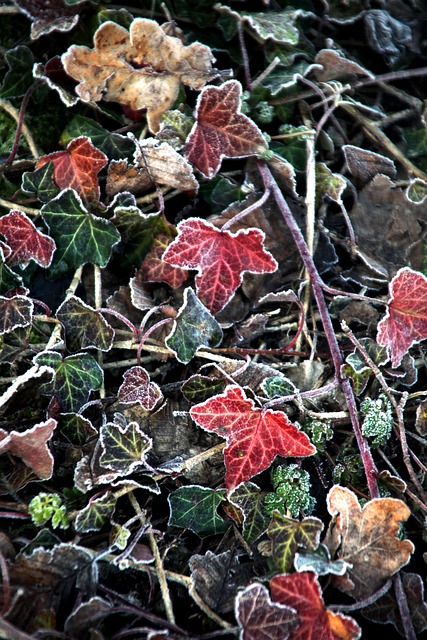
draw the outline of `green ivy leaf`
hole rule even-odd
[[[33,82],[32,70],[34,59],[32,52],[27,46],[19,45],[16,47],[6,52],[4,56],[9,67],[0,90],[0,98],[5,99],[20,97],[24,95]]]
[[[388,360],[387,349],[381,346],[375,341],[370,338],[361,338],[360,343],[372,360],[377,366],[383,366]],[[371,374],[371,370],[363,356],[358,349],[356,349],[345,358],[346,362],[351,366],[355,373],[360,374],[367,371]]]
[[[273,376],[264,379],[261,384],[261,388],[267,396],[269,398],[281,397],[294,394],[298,391],[295,386],[289,379],[284,376]]]
[[[88,439],[98,435],[97,431],[90,421],[82,415],[74,413],[63,413],[60,417],[59,429],[62,435],[66,437],[72,444],[79,446],[85,445]]]
[[[196,374],[196,375],[190,377],[182,386],[182,393],[188,401],[195,403],[200,403],[215,395],[222,394],[228,384],[224,379]]]
[[[13,289],[22,285],[22,278],[12,271],[8,266],[4,264],[3,260],[0,257],[0,295],[5,294]]]
[[[427,197],[427,182],[419,178],[414,178],[410,183],[405,193],[409,201],[416,204],[420,204],[424,203]]]
[[[113,329],[105,319],[100,312],[87,305],[79,298],[75,296],[70,296],[59,307],[56,314],[57,319],[64,325],[67,347],[71,351],[76,351],[87,348],[95,348],[105,352],[110,350],[112,346],[115,333]]]
[[[78,194],[73,189],[66,189],[55,198],[42,207],[42,215],[57,246],[50,272],[53,277],[58,277],[75,270],[86,263],[91,263],[104,268],[108,262],[111,254],[112,247],[120,241],[120,235],[111,222],[96,216],[88,212]]]
[[[91,119],[81,115],[76,115],[67,125],[61,136],[61,142],[65,148],[73,139],[83,136],[89,137],[95,147],[101,151],[111,160],[121,160],[125,158],[132,159],[135,151],[135,144],[130,138],[116,133],[111,133],[98,123]]]
[[[243,512],[243,537],[249,544],[256,540],[267,530],[270,519],[262,509],[265,495],[257,485],[251,482],[245,482],[236,488],[229,496],[229,501]]]
[[[99,531],[110,519],[114,512],[117,500],[113,493],[109,491],[106,494],[89,502],[88,506],[81,510],[77,515],[74,524],[75,530],[80,533],[87,533],[91,531]]]
[[[147,464],[145,460],[146,453],[151,449],[152,443],[151,439],[144,433],[136,422],[131,422],[122,426],[115,423],[107,423],[101,426],[100,433],[100,442],[103,451],[100,458],[100,462],[102,466],[115,471],[123,475],[128,475],[136,471],[140,468],[147,470]]]
[[[171,494],[168,498],[171,512],[168,525],[189,529],[201,537],[222,533],[228,528],[229,524],[217,513],[217,509],[221,502],[225,499],[226,493],[225,489],[215,490],[195,485],[190,485],[178,489]]]
[[[160,234],[165,234],[168,236],[176,235],[171,233],[171,227],[160,212],[151,214],[143,214],[136,205],[124,206],[121,204],[114,209],[114,215],[112,221],[120,233],[123,242],[125,246],[125,252],[122,258],[122,266],[129,267],[136,265],[140,265],[150,249],[156,236]]]
[[[192,289],[188,286],[184,292],[184,301],[182,306],[179,310],[172,331],[166,339],[166,345],[175,353],[178,360],[186,365],[189,362],[201,346],[214,347],[218,345],[222,339],[222,331],[219,324],[210,312],[200,301]]]
[[[61,192],[54,180],[54,167],[53,162],[49,162],[32,172],[25,172],[22,177],[22,183],[21,187],[24,192],[36,196],[39,201],[46,203],[56,197]]]
[[[319,546],[321,532],[323,529],[323,523],[319,519],[312,517],[304,518],[301,522],[285,516],[275,511],[268,529],[268,534],[272,542],[272,555],[275,568],[278,572],[287,573],[291,571],[293,564],[295,554],[300,547],[313,551]]]
[[[44,365],[53,369],[53,380],[40,386],[41,393],[48,395],[54,395],[58,400],[63,411],[72,413],[78,411],[87,401],[91,392],[99,389],[103,381],[103,371],[93,357],[85,352],[69,356],[63,359],[59,353],[51,351],[46,351],[34,357],[34,363],[40,366]]]

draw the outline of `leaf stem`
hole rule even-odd
[[[32,135],[28,127],[23,120],[23,113],[21,118],[22,105],[26,106],[27,102],[21,104],[21,111],[19,111],[8,101],[0,98],[0,107],[12,117],[14,118],[18,125],[12,151],[9,157],[4,164],[11,164],[16,153],[16,148],[11,161],[10,160],[13,150],[18,144],[21,131],[27,142],[34,159],[38,161],[39,155],[38,150]],[[32,92],[34,85],[32,85],[28,91]]]
[[[258,167],[266,189],[270,188],[277,205],[291,233],[309,277],[331,354],[336,378],[340,383],[345,397],[352,425],[364,467],[369,491],[372,498],[380,497],[377,481],[377,470],[368,444],[361,431],[355,399],[349,379],[342,376],[341,369],[343,361],[338,343],[323,293],[321,280],[304,238],[284,197],[269,169],[264,161],[258,159]]]
[[[234,216],[229,220],[221,227],[221,231],[224,231],[228,229],[235,223],[239,221],[245,217],[265,204],[271,194],[269,189],[266,189],[264,193],[261,198]]]

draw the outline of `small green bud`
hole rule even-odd
[[[315,500],[310,495],[311,484],[308,472],[299,468],[295,463],[287,466],[281,464],[272,471],[272,483],[275,489],[275,493],[267,493],[264,500],[264,508],[267,513],[271,513],[276,509],[283,513],[290,511],[293,517],[297,517],[302,509],[307,513],[311,513],[315,504]]]
[[[362,432],[365,437],[372,438],[372,446],[381,446],[391,435],[393,420],[391,403],[384,394],[380,394],[377,400],[373,400],[367,397],[361,404],[361,412],[365,415],[362,426]]]
[[[66,506],[62,504],[61,497],[57,494],[50,494],[41,492],[31,500],[28,506],[28,509],[33,522],[36,526],[42,526],[50,520],[53,528],[59,527],[64,529],[69,527],[69,521],[66,512]]]

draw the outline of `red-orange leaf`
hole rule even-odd
[[[177,288],[187,279],[188,275],[187,271],[179,267],[175,267],[163,260],[162,257],[169,244],[173,240],[165,234],[159,234],[154,240],[151,249],[145,257],[140,268],[140,272],[144,280],[149,282],[156,281],[167,282],[172,288]]]
[[[197,424],[207,431],[216,433],[227,440],[227,445],[224,451],[226,470],[225,484],[230,491],[255,475],[268,468],[277,455],[302,457],[314,454],[316,450],[305,434],[289,421],[285,413],[269,409],[264,411],[256,407],[254,401],[247,398],[242,388],[236,385],[228,386],[223,394],[214,396],[206,401],[191,408],[190,415]]]
[[[178,236],[169,246],[163,256],[164,261],[175,266],[190,269],[196,269],[200,272],[196,279],[197,295],[213,315],[218,312],[227,304],[242,281],[243,272],[260,273],[270,273],[276,271],[277,263],[270,253],[263,248],[264,234],[260,229],[241,229],[235,233],[220,230],[204,220],[197,218],[191,218],[178,225]]]
[[[427,338],[427,279],[424,275],[409,268],[401,268],[389,285],[390,298],[388,304],[387,313],[378,325],[377,343],[387,348],[394,368],[398,367],[403,357],[411,346]]]
[[[186,157],[204,176],[210,178],[218,172],[223,157],[234,158],[245,157],[262,153],[267,149],[266,142],[261,132],[254,122],[240,112],[240,99],[242,91],[240,83],[235,80],[229,80],[219,87],[211,86],[205,87],[199,95],[196,111],[196,122],[187,139],[184,150]]]
[[[355,640],[361,636],[361,631],[357,623],[351,618],[327,609],[324,603],[320,586],[316,574],[312,572],[303,572],[290,575],[280,575],[273,578],[270,583],[271,591],[273,600],[296,610],[301,625],[290,635],[289,640]]]
[[[83,199],[87,203],[97,203],[99,199],[100,194],[98,182],[98,173],[108,162],[107,156],[94,146],[88,137],[82,136],[71,141],[65,150],[42,156],[38,161],[36,167],[38,169],[48,162],[53,162],[54,168],[54,178],[55,182],[60,189],[73,188]]]
[[[0,218],[0,233],[4,235],[8,246],[11,250],[11,253],[7,255],[7,260],[10,265],[20,264],[24,266],[31,260],[44,267],[48,267],[52,260],[53,253],[56,247],[55,242],[48,236],[37,230],[32,221],[23,213],[17,210],[12,210],[10,213]]]

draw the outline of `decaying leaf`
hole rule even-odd
[[[378,325],[377,341],[379,345],[387,347],[394,368],[398,367],[403,357],[412,345],[418,343],[427,338],[427,278],[421,273],[416,272],[408,268],[403,268],[398,272],[389,285],[390,296],[386,314]]]
[[[187,139],[184,150],[186,157],[205,177],[211,178],[218,172],[223,157],[238,158],[261,154],[267,150],[267,144],[261,132],[254,122],[240,112],[240,100],[242,89],[240,83],[234,80],[226,82],[219,87],[209,86],[204,89],[199,96],[196,109],[196,122]]]
[[[50,0],[47,2],[44,0],[13,0],[15,5],[32,21],[31,30],[31,39],[35,40],[54,31],[66,32],[71,30],[77,23],[80,15],[78,15],[84,0],[78,0],[72,3],[65,0]]]
[[[190,411],[191,418],[205,430],[214,432],[226,439],[227,443],[224,453],[227,471],[225,481],[228,490],[230,491],[270,466],[276,455],[302,457],[313,455],[316,450],[306,435],[290,422],[285,413],[269,409],[264,411],[256,407],[254,401],[248,398],[240,387],[234,385],[228,387],[224,393],[213,397],[203,403],[193,406]]]
[[[84,102],[103,100],[117,102],[136,110],[143,108],[147,108],[147,119],[150,130],[155,133],[159,128],[160,116],[171,107],[177,97],[181,82],[193,89],[199,90],[216,75],[212,68],[213,57],[210,48],[197,42],[185,47],[178,38],[165,35],[164,29],[152,20],[137,17],[130,25],[129,31],[113,22],[105,22],[99,27],[94,36],[94,49],[73,45],[62,57],[63,64],[68,74],[80,83],[75,90]]]
[[[8,433],[4,430],[0,428],[0,454],[8,452],[13,455],[19,457],[40,479],[45,480],[51,478],[53,471],[54,459],[47,445],[57,424],[56,420],[51,418],[45,422],[37,424],[32,428],[22,432],[12,431]]]
[[[138,142],[135,151],[133,164],[129,164],[126,160],[113,160],[109,166],[106,189],[107,193],[110,197],[123,191],[128,191],[135,194],[141,193],[149,188],[153,188],[157,184],[166,185],[185,192],[197,193],[199,185],[194,176],[191,165],[167,142],[160,143],[152,137]]]
[[[333,558],[339,545],[337,557],[352,565],[345,576],[336,576],[333,581],[339,588],[357,600],[368,597],[382,586],[387,579],[409,562],[414,546],[410,540],[398,538],[401,523],[405,522],[410,517],[410,511],[403,501],[391,498],[372,499],[362,509],[355,494],[346,488],[335,485],[328,494],[328,510],[336,519],[332,525],[332,541],[327,544]]]

